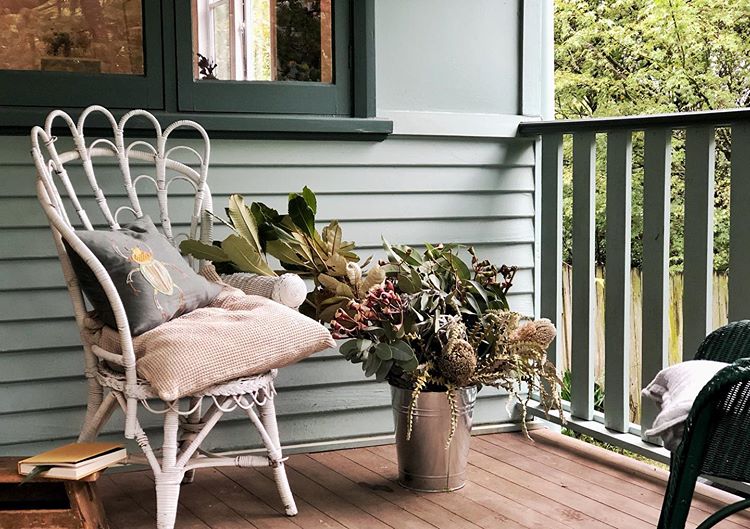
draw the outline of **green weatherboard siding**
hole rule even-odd
[[[216,210],[221,211],[229,194],[236,191],[283,209],[287,193],[308,185],[318,193],[319,219],[340,218],[346,238],[359,242],[361,255],[380,254],[380,237],[415,245],[424,241],[471,242],[489,259],[521,266],[510,302],[517,311],[533,311],[534,165],[532,141],[464,138],[410,138],[394,136],[380,143],[319,141],[214,140],[209,178]],[[0,454],[29,453],[74,438],[84,414],[85,388],[79,338],[48,227],[34,195],[34,169],[28,155],[29,146],[26,137],[0,137],[0,168],[4,183],[0,196],[0,421]],[[280,427],[284,444],[334,440],[389,433],[392,428],[389,387],[364,379],[359,366],[350,365],[334,351],[327,351],[280,371],[278,405]],[[244,422],[228,420],[210,439],[215,447],[236,448],[258,445]],[[503,397],[484,389],[476,410],[477,423],[490,423],[508,419]],[[114,165],[98,164],[100,183],[114,205],[125,200]],[[171,215],[177,225],[189,218],[188,189],[173,185]],[[117,413],[105,432],[115,437],[122,418]],[[143,200],[144,210],[154,214],[155,197]],[[155,427],[159,421],[143,413],[142,419],[147,427]],[[82,194],[85,205],[93,206],[91,192]],[[72,174],[80,189],[84,189],[82,174]]]

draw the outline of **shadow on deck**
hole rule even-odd
[[[295,518],[285,518],[268,469],[228,469],[198,471],[195,483],[182,487],[177,529],[310,528],[422,529],[485,528],[654,528],[658,520],[667,475],[666,471],[543,429],[530,432],[536,442],[532,443],[516,432],[473,437],[468,484],[458,492],[433,494],[412,492],[398,487],[394,445],[291,456],[287,464],[290,481],[300,512]],[[98,483],[113,529],[142,529],[154,527],[155,503],[152,478],[146,471],[105,475]],[[735,498],[731,495],[700,484],[688,520],[693,528],[709,514]],[[750,528],[750,515],[736,515],[716,526],[722,528]]]

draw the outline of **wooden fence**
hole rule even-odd
[[[633,268],[631,272],[632,293],[631,300],[630,380],[630,421],[639,422],[640,389],[650,381],[641,381],[641,353],[642,293],[641,270]],[[670,274],[669,287],[670,296],[669,311],[670,336],[669,343],[669,365],[682,361],[682,323],[683,277],[681,273]],[[595,316],[595,338],[592,344],[594,351],[595,381],[602,384],[604,380],[604,366],[605,344],[604,335],[605,307],[604,268],[600,266],[596,268]],[[570,370],[571,360],[571,315],[572,267],[566,263],[563,267],[563,324],[560,333],[563,340],[563,354],[560,370]],[[726,273],[714,273],[713,284],[713,325],[717,328],[727,323],[728,313],[728,277]]]

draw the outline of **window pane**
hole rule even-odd
[[[48,0],[10,0],[0,2],[0,70],[32,70],[143,75],[144,71],[142,21],[142,0],[80,0],[76,1]]]
[[[220,79],[231,79],[230,24],[230,16],[229,3],[225,2],[216,6],[211,8],[212,16],[212,32],[215,55],[215,60],[217,65],[216,76]]]
[[[196,53],[196,79],[274,81],[333,82],[333,45],[331,0],[194,0],[194,34]],[[219,9],[226,10],[221,19],[222,29],[218,29],[219,18],[216,14]],[[226,36],[217,37],[217,33],[226,27],[228,31]]]

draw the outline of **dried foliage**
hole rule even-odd
[[[428,245],[423,255],[406,246],[392,246],[384,242],[390,260],[379,264],[386,274],[385,284],[371,289],[363,299],[355,299],[338,311],[331,325],[335,338],[352,338],[341,347],[341,353],[351,362],[362,363],[365,374],[412,391],[407,435],[410,439],[414,413],[421,391],[445,391],[451,408],[451,428],[445,446],[451,443],[457,419],[457,411],[453,390],[462,387],[487,385],[504,389],[520,402],[524,420],[529,396],[533,392],[539,393],[546,409],[561,409],[559,394],[560,379],[554,366],[547,360],[546,351],[555,336],[555,329],[549,320],[533,321],[508,309],[506,295],[511,286],[516,269],[505,265],[498,267],[476,255],[473,249],[452,245]],[[460,257],[463,252],[470,256],[470,266]]]

